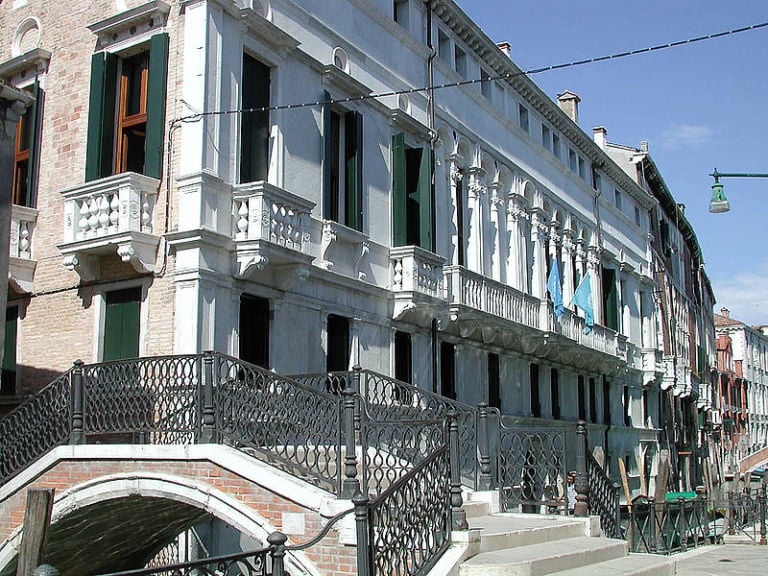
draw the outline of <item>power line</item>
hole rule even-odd
[[[201,112],[178,118],[172,122],[191,122],[207,116],[288,110],[315,107],[331,104],[340,104],[428,91],[465,86],[479,83],[510,79],[521,76],[528,76],[545,72],[590,64],[623,58],[701,42],[768,27],[768,21],[757,24],[654,46],[596,57],[525,70],[484,78],[465,80],[434,85],[375,93],[358,96],[255,108],[218,111]]]

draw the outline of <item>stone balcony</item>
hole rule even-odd
[[[98,277],[100,257],[116,253],[123,262],[130,263],[138,272],[145,273],[154,271],[157,258],[157,249],[162,231],[155,228],[155,210],[159,180],[142,175],[128,172],[89,182],[61,191],[65,200],[64,240],[58,247],[64,257],[64,266],[78,272],[85,281]]]
[[[314,203],[263,181],[260,181],[236,186],[233,191],[233,230],[237,259],[237,276],[244,278],[270,264],[276,267],[291,267],[308,265],[312,260],[309,251],[311,223],[310,216]]]
[[[431,252],[416,246],[390,247],[390,288],[394,293],[395,303],[394,318],[401,318],[407,313],[413,316],[415,311],[422,316],[422,320],[431,319],[431,313],[444,305],[444,278],[443,267],[445,262],[443,258]]]
[[[33,243],[38,213],[37,209],[23,206],[11,205],[11,223],[9,249],[9,265],[8,280],[10,285],[19,293],[29,293],[33,291],[33,285],[34,275],[37,263],[33,251]]]

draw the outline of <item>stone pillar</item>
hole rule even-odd
[[[482,203],[486,189],[482,181],[484,170],[480,167],[474,166],[469,169],[469,181],[468,192],[469,226],[467,256],[467,267],[471,270],[481,274],[483,273],[483,241],[484,237],[483,214]]]
[[[507,229],[509,233],[509,245],[506,268],[507,276],[507,283],[513,287],[523,292],[528,292],[527,271],[527,216],[524,197],[517,194],[509,194],[507,208]]]
[[[462,263],[466,264],[461,254],[465,254],[466,248],[466,227],[465,222],[466,208],[463,199],[459,197],[465,193],[462,186],[464,175],[461,167],[463,160],[459,154],[452,154],[446,159],[449,163],[449,176],[450,196],[454,205],[451,218],[451,223],[456,233],[456,243],[451,264],[456,265]]]
[[[542,300],[546,300],[546,264],[547,236],[548,228],[546,223],[543,218],[544,214],[539,208],[532,209],[531,238],[533,242],[533,273],[532,284],[530,291],[532,295]]]
[[[574,253],[576,247],[573,240],[573,231],[569,225],[570,218],[569,216],[562,231],[561,256],[561,269],[562,283],[563,303],[566,308],[573,309],[572,299],[575,289],[575,280],[573,276],[573,272],[572,261]]]
[[[590,279],[592,296],[592,300],[595,324],[604,324],[602,284],[600,270],[600,249],[594,245],[588,247],[587,262],[587,272],[591,275]]]
[[[505,227],[505,202],[504,198],[500,193],[501,184],[498,179],[489,185],[490,195],[490,216],[492,228],[494,229],[495,233],[492,239],[491,252],[491,277],[501,282],[506,282],[507,276],[505,266],[507,260],[509,245],[505,240],[507,235]]]

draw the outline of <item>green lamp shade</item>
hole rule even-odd
[[[719,213],[728,212],[730,209],[729,203],[723,192],[723,185],[717,180],[712,186],[712,198],[710,203],[709,210],[712,213]]]

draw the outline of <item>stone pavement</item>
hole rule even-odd
[[[768,546],[763,546],[739,544],[728,544],[707,546],[688,552],[673,556],[677,564],[677,576],[765,576],[768,572]]]

